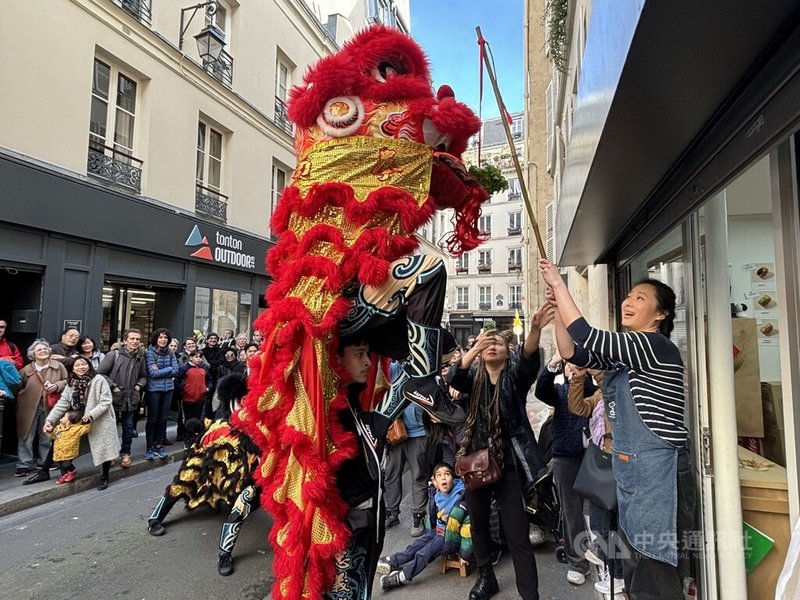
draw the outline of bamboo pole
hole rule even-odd
[[[510,127],[505,117],[508,114],[502,99],[494,72],[488,57],[488,53],[484,51],[482,54],[484,65],[487,71],[493,90],[500,114],[501,119],[507,140],[511,150],[511,155],[520,186],[524,204],[535,236],[540,257],[545,258],[547,257],[537,220],[531,206],[526,185],[523,176],[522,169],[517,156],[514,142]],[[476,25],[476,31],[479,42],[482,46],[485,41],[482,35],[480,27]]]

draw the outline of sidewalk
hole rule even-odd
[[[0,517],[66,497],[70,495],[95,488],[99,482],[101,467],[93,465],[91,454],[87,452],[73,461],[78,474],[76,479],[70,483],[58,485],[56,481],[60,474],[58,470],[50,471],[50,480],[30,485],[21,485],[28,477],[15,477],[16,457],[9,455],[3,455],[0,461]],[[127,477],[183,459],[183,442],[175,441],[176,424],[168,420],[167,437],[175,443],[165,448],[169,454],[169,458],[150,461],[144,460],[145,444],[144,428],[145,420],[139,421],[139,437],[132,439],[132,466],[126,469],[120,468],[118,459],[110,471],[110,487],[122,478]]]

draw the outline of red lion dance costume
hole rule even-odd
[[[343,427],[336,415],[347,403],[348,374],[339,364],[337,351],[341,324],[349,312],[353,318],[354,297],[347,289],[377,289],[396,280],[403,262],[419,246],[413,234],[441,207],[455,208],[455,231],[447,243],[453,254],[476,247],[481,240],[476,225],[486,193],[466,172],[458,158],[481,123],[446,85],[434,96],[427,60],[412,38],[383,26],[374,26],[359,33],[336,54],[321,59],[291,93],[289,116],[296,125],[295,142],[297,165],[290,185],[284,191],[270,223],[279,240],[268,256],[268,267],[275,281],[266,292],[269,306],[255,324],[266,338],[249,380],[249,392],[235,421],[263,451],[255,477],[262,490],[262,504],[275,520],[269,537],[275,550],[273,599],[319,599],[333,584],[337,557],[347,546],[350,530],[345,519],[348,509],[336,486],[337,467],[361,451],[355,435]],[[430,364],[409,369],[409,389],[438,373],[441,342],[435,329],[412,323],[421,348],[427,343]],[[401,304],[409,285],[396,285],[390,303]],[[409,400],[397,397],[385,414],[396,416]],[[378,369],[369,389],[373,392],[387,383]],[[425,363],[423,354],[417,353],[417,362]]]

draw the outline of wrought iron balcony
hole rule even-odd
[[[143,161],[113,148],[94,141],[90,141],[88,152],[87,170],[88,174],[132,190],[139,194],[141,187],[141,177]]]
[[[521,228],[519,227],[509,227],[507,231],[509,236],[516,235],[520,235],[521,233]]]
[[[479,302],[479,310],[486,311],[490,310],[491,308],[491,303],[485,303],[481,302],[480,304]]]
[[[456,274],[459,274],[468,273],[468,266],[464,266],[456,265],[455,270]]]
[[[217,60],[208,61],[204,61],[203,68],[224,85],[229,88],[232,88],[233,74],[233,57],[222,49]]]
[[[152,15],[151,8],[151,0],[117,0],[116,3],[142,23],[150,27]]]
[[[467,310],[468,308],[468,303],[466,302],[460,303],[462,302],[456,304],[457,311],[458,310]]]
[[[510,302],[508,307],[512,310],[515,309],[522,309],[522,304],[519,302]]]
[[[477,269],[478,269],[478,273],[490,273],[491,271],[491,263],[479,263]]]
[[[511,272],[521,272],[522,268],[522,263],[520,262],[509,262],[508,265],[508,271]]]
[[[196,184],[195,207],[195,211],[197,215],[225,224],[227,221],[227,205],[228,197],[211,188]]]
[[[519,201],[521,198],[521,192],[509,192],[508,195],[508,201]]]
[[[285,102],[278,97],[275,97],[275,101],[273,123],[290,135],[293,135],[293,129],[291,121],[289,120],[287,106]]]

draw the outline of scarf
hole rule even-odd
[[[72,390],[71,409],[82,411],[85,407],[88,388],[92,378],[88,375],[79,376],[74,374],[72,374],[68,382]]]
[[[435,493],[434,498],[437,510],[437,521],[436,528],[438,532],[443,532],[446,527],[447,520],[453,507],[462,500],[465,493],[465,485],[461,479],[455,478],[453,483],[453,487],[448,494],[443,493],[437,490]]]

